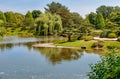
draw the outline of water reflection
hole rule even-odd
[[[73,49],[69,49],[57,48],[33,48],[38,51],[43,55],[46,56],[47,59],[54,65],[62,62],[63,61],[70,61],[79,59],[82,55],[83,53],[78,50]]]
[[[43,41],[42,38],[36,38],[41,40],[33,41],[33,39],[26,38],[30,40],[28,41],[21,41],[25,38],[21,39],[20,40],[19,38],[20,42],[13,42],[6,40],[8,41],[0,41],[0,77],[2,77],[2,79],[88,79],[88,77],[86,75],[87,71],[88,73],[90,69],[88,64],[95,63],[99,60],[99,56],[98,54],[94,54],[92,51],[87,53],[79,50],[71,49],[67,49],[49,48],[33,48],[32,45],[37,43],[48,42],[52,42],[50,41],[55,39],[49,39],[45,37]],[[14,41],[14,39],[11,40]],[[59,39],[58,37],[57,39]]]
[[[6,50],[7,49],[8,50],[9,49],[10,50],[15,47],[17,46],[18,47],[22,46],[27,47],[27,48],[30,52],[31,50],[32,49],[39,52],[39,53],[47,58],[49,62],[51,62],[53,65],[61,63],[63,61],[70,61],[79,59],[82,55],[83,54],[82,51],[73,49],[69,49],[57,48],[35,48],[34,46],[34,49],[32,45],[37,43],[41,43],[41,41],[36,41],[38,42],[27,42],[23,43],[25,42],[17,43],[10,43],[0,44],[0,52],[2,52]],[[51,42],[49,41],[43,41],[46,42]]]
[[[53,37],[42,37],[42,39],[39,37],[35,38],[31,38],[33,39],[29,38],[25,38],[24,40],[24,38],[20,39],[22,38],[18,39],[22,41],[18,42],[15,43],[15,42],[12,43],[7,40],[4,40],[0,43],[0,51],[2,52],[6,50],[4,49],[11,49],[16,46],[20,46],[18,47],[22,46],[27,47],[28,50],[31,51],[31,49],[38,51],[39,53],[46,57],[49,61],[50,62],[54,65],[57,64],[61,63],[63,61],[70,61],[80,59],[83,54],[83,52],[84,50],[68,49],[66,48],[50,48],[40,47],[42,48],[38,47],[39,48],[35,47],[34,46],[34,49],[32,45],[34,44],[43,43],[48,43],[58,39],[59,38],[54,38],[53,40]],[[98,54],[102,54],[100,50],[99,51],[97,50],[98,51],[94,50],[96,51],[92,50],[93,51],[89,50],[85,50],[85,52],[88,53],[93,53],[93,52]],[[26,40],[27,39],[28,39],[32,41],[33,42],[27,41],[29,42],[25,42]],[[8,39],[12,39],[13,42],[14,40],[11,36],[11,38]],[[34,39],[40,39],[36,41]],[[5,42],[3,42],[3,41],[7,41],[7,43]],[[15,38],[17,39],[20,37]]]
[[[20,46],[18,47],[22,46],[27,47],[27,48],[30,52],[32,48],[34,51],[38,51],[41,55],[45,56],[52,65],[53,63],[53,65],[62,63],[64,61],[69,61],[76,60],[80,59],[83,54],[83,52],[84,50],[68,49],[70,48],[66,49],[68,48],[48,48],[42,47],[44,48],[40,47],[41,48],[34,47],[31,45],[36,44],[43,42],[43,41],[37,41],[35,42],[29,42],[23,43],[25,42],[17,43],[12,43],[4,44],[0,44],[0,52],[6,51],[4,50],[7,49],[11,49],[16,46]],[[101,52],[103,51],[96,50],[98,51],[94,50],[96,51],[92,50],[92,51],[89,50],[85,50],[85,52],[88,53],[93,53],[93,52],[97,54],[103,54]],[[45,42],[51,42],[47,40],[48,41],[44,41]]]

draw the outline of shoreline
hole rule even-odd
[[[77,47],[73,47],[65,46],[57,46],[53,44],[55,43],[43,43],[39,44],[35,44],[31,46],[36,47],[42,47],[55,48],[72,48],[77,49]]]

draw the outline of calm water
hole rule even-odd
[[[4,40],[0,41],[0,79],[88,79],[87,75],[86,77],[87,72],[89,72],[90,71],[89,64],[94,63],[96,63],[100,58],[101,57],[97,54],[93,53],[87,53],[84,51],[75,50],[71,49],[65,49],[47,48],[36,48],[32,47],[33,44],[43,42],[50,42],[54,40],[54,39],[50,37],[30,38],[11,37],[6,37]],[[55,38],[55,40],[60,39],[62,38]]]

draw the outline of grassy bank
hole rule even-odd
[[[2,38],[4,37],[0,36],[0,40],[2,40]]]
[[[86,46],[88,48],[86,49],[91,49],[91,47],[94,41],[87,41],[81,40],[79,41],[78,39],[77,41],[69,42],[59,42],[54,45],[60,46],[64,46],[73,47],[81,48],[82,46]]]
[[[88,41],[80,40],[76,40],[78,41],[70,42],[59,42],[55,43],[55,45],[60,46],[65,46],[74,47],[81,48],[82,46],[86,46],[88,50],[89,50],[93,49],[91,47],[95,41],[94,40]],[[116,41],[104,41],[104,45],[103,49],[107,50],[109,46],[110,47],[116,48],[120,49],[120,42]]]

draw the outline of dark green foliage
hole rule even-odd
[[[95,26],[96,22],[96,18],[97,14],[92,12],[87,16],[88,18],[90,23],[94,26]]]
[[[115,46],[107,46],[107,47],[109,50],[114,49],[115,49]]]
[[[109,53],[108,51],[108,55],[104,56],[102,56],[100,61],[95,64],[93,64],[89,67],[91,67],[91,72],[89,72],[88,77],[89,75],[89,79],[119,79],[120,77],[120,57],[119,53],[115,48],[113,51],[112,49]]]
[[[112,12],[114,11],[114,8],[110,6],[107,6],[103,5],[99,7],[98,7],[96,11],[97,13],[101,13],[103,16],[105,20],[111,13]]]
[[[25,28],[29,27],[28,28],[28,29],[32,29],[34,26],[34,20],[31,12],[29,10],[25,16],[24,25]]]
[[[104,19],[101,13],[98,13],[96,18],[96,22],[95,27],[97,29],[101,29],[105,27],[105,24]]]
[[[110,21],[112,22],[120,25],[120,12],[112,12],[109,17]]]
[[[119,41],[120,43],[120,38],[119,36],[117,41]]]
[[[106,20],[106,24],[105,29],[109,29],[113,30],[117,29],[118,25],[115,23],[110,21],[110,19],[108,20]]]
[[[71,14],[67,7],[59,3],[53,2],[51,4],[47,4],[47,7],[49,8],[45,8],[46,12],[49,12],[53,14],[57,14],[61,16],[62,21],[63,25],[63,27],[72,27],[73,23],[71,18]]]
[[[117,28],[115,32],[118,38],[120,35],[120,28]]]
[[[33,18],[35,19],[41,15],[39,14],[43,13],[39,10],[33,10],[32,13]]]
[[[105,38],[109,36],[107,35],[113,31],[107,30],[106,30],[102,32],[100,36],[101,38]]]
[[[79,28],[80,26],[84,21],[82,17],[77,13],[73,12],[75,13],[71,13],[71,17],[73,24],[74,29],[75,28]]]
[[[115,6],[114,8],[114,12],[120,12],[120,7],[119,6]]]

